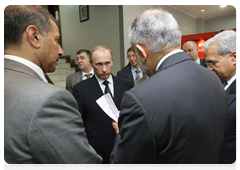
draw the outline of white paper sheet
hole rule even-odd
[[[112,99],[112,98],[109,93],[108,93],[104,95],[97,100],[96,101],[97,103],[106,114],[115,121],[118,122],[119,114],[119,112]]]

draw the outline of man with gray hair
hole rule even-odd
[[[224,133],[224,129],[226,114],[226,104],[225,93],[221,83],[216,75],[207,69],[197,64],[184,52],[180,50],[181,40],[181,34],[178,24],[172,15],[168,12],[161,9],[149,9],[137,16],[129,31],[130,42],[137,56],[141,68],[150,78],[146,80],[134,88],[124,93],[121,105],[121,110],[118,122],[119,126],[119,132],[115,147],[112,153],[112,163],[143,163],[182,164],[219,163],[219,159]],[[116,123],[113,123],[114,128],[117,132]],[[197,85],[199,90],[194,90]]]
[[[234,163],[236,159],[236,35],[235,31],[229,30],[228,31],[224,31],[216,35],[211,39],[208,40],[204,45],[206,60],[207,68],[215,73],[220,79],[223,83],[224,88],[226,92],[228,106],[227,104],[227,114],[225,130],[223,146],[221,153],[220,159],[220,163],[227,164]]]

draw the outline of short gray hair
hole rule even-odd
[[[218,54],[224,56],[229,56],[227,55],[235,51],[236,51],[236,32],[232,30],[227,30],[222,32],[221,32],[216,35],[211,39],[208,40],[204,43],[203,47],[205,51],[208,50],[209,47],[214,44],[218,45]]]
[[[134,21],[129,29],[129,35],[130,41],[133,46],[135,46],[138,44],[142,44],[146,46],[151,53],[156,53],[161,52],[166,49],[172,47],[177,47],[181,45],[181,32],[179,28],[178,24],[174,17],[168,12],[159,8],[160,9],[155,9],[151,8],[151,9],[145,11],[137,16],[137,17]]]

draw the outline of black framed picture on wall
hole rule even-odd
[[[79,5],[79,12],[80,22],[83,22],[89,20],[89,5]]]

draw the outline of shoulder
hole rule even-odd
[[[73,77],[81,76],[82,72],[81,74],[81,71],[79,71],[73,74],[68,76],[67,79],[67,80],[70,79],[75,78]]]
[[[126,72],[131,71],[131,64],[130,63],[127,65],[119,71],[118,72],[117,74],[120,74]]]
[[[114,83],[117,83],[122,86],[129,87],[131,88],[132,87],[132,83],[127,79],[121,77],[115,76],[113,76]]]

